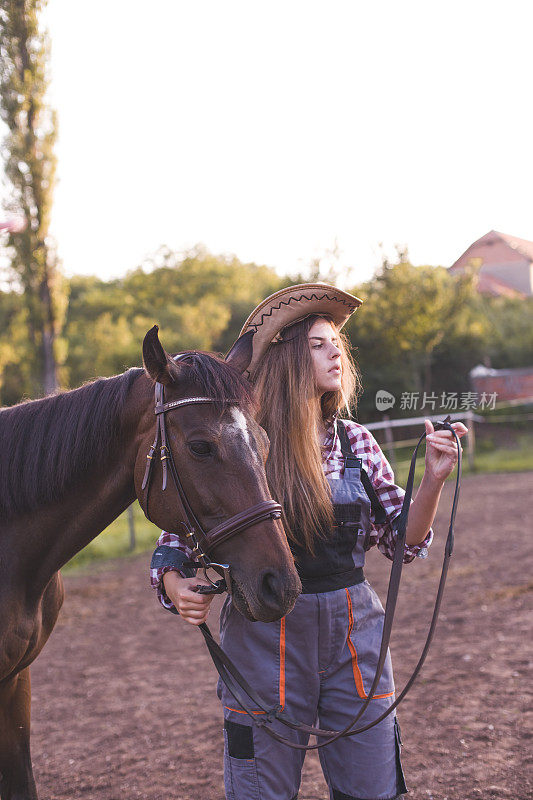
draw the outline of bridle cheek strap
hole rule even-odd
[[[164,403],[164,388],[162,384],[156,382],[155,387],[155,407],[154,412],[156,416],[156,432],[154,441],[150,448],[147,458],[147,463],[141,488],[144,492],[149,485],[154,458],[160,438],[161,440],[160,452],[161,456],[163,478],[162,489],[166,490],[168,469],[166,463],[171,455],[167,445],[166,426],[165,427],[164,414],[168,411],[186,405],[215,402],[214,398],[201,397],[185,398],[185,399]]]

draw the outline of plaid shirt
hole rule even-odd
[[[372,512],[369,518],[372,524],[369,545],[376,546],[389,559],[393,559],[396,537],[396,532],[393,527],[393,521],[400,513],[405,492],[394,483],[394,475],[391,467],[372,434],[363,426],[351,420],[345,420],[344,423],[354,455],[362,460],[362,464],[387,515],[387,522],[381,525],[375,525]],[[329,436],[322,449],[324,474],[331,478],[340,478],[344,471],[344,460],[335,421],[328,431]],[[151,584],[157,591],[160,602],[166,609],[172,609],[173,605],[166,595],[162,581],[163,574],[174,567],[150,569]],[[422,542],[417,545],[405,545],[404,563],[410,563],[416,556],[426,558],[433,536],[431,528]],[[191,551],[176,534],[162,531],[157,544],[175,547],[191,558]]]

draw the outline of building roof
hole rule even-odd
[[[524,293],[511,287],[507,284],[495,277],[486,273],[480,272],[477,277],[477,287],[478,291],[487,294],[492,294],[496,296],[519,297],[525,297]]]
[[[515,251],[516,255],[533,263],[533,242],[493,230],[491,230],[468,247],[467,249],[450,268],[452,271],[465,266],[473,255],[473,251],[477,250],[487,256],[491,245],[503,244]],[[482,256],[483,261],[491,260]]]
[[[511,247],[530,261],[533,261],[533,242],[531,241],[512,236],[507,234],[495,231],[491,231],[491,233],[497,235]]]
[[[461,272],[470,266],[477,265],[477,288],[480,292],[495,295],[523,298],[533,294],[533,241],[526,240],[497,231],[491,230],[469,246],[450,268],[450,272]]]
[[[533,374],[533,366],[517,368],[495,369],[487,367],[483,364],[479,364],[470,370],[469,374],[471,378],[500,377],[505,377],[528,376]]]

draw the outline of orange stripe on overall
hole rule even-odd
[[[357,692],[360,698],[366,699],[367,695],[364,688],[362,676],[359,668],[356,648],[350,638],[350,636],[354,626],[352,603],[348,588],[346,588],[348,607],[349,625],[347,637],[347,643],[350,650],[351,656],[353,673]],[[395,692],[388,692],[390,693],[379,694],[375,694],[372,699],[379,699],[392,696]]]

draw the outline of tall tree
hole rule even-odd
[[[65,307],[65,292],[56,254],[48,236],[56,167],[54,147],[56,137],[56,113],[45,103],[48,84],[47,68],[49,52],[48,36],[40,29],[39,16],[47,0],[0,0],[0,115],[8,129],[2,150],[10,190],[9,209],[25,217],[28,223],[25,231],[10,235],[9,248],[11,270],[23,295],[28,333],[28,356],[31,367],[29,391],[33,394],[50,393],[58,388],[58,372],[56,355],[57,339]]]

